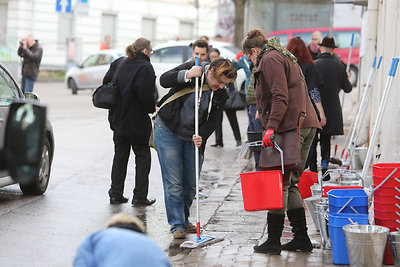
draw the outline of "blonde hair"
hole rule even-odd
[[[150,50],[151,48],[151,41],[145,38],[139,38],[132,44],[127,46],[126,49],[126,54],[129,59],[133,59],[136,58],[137,53],[143,51],[141,50],[146,49]]]
[[[251,48],[263,48],[266,43],[267,43],[267,40],[263,32],[259,29],[252,29],[254,30],[250,30],[247,34],[247,36],[243,42],[243,50],[245,53],[246,54],[250,54],[251,52]]]
[[[119,213],[111,217],[106,226],[107,228],[117,226],[120,224],[129,224],[136,225],[142,233],[145,233],[146,230],[144,225],[141,220],[136,217],[134,217],[121,213]]]
[[[212,69],[214,74],[215,79],[216,78],[220,80],[221,76],[225,76],[227,78],[232,80],[232,82],[236,79],[237,75],[237,71],[235,66],[230,60],[223,58],[216,58],[210,65],[210,69]]]

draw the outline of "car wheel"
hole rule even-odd
[[[71,88],[72,92],[72,94],[77,94],[78,89],[76,84],[74,80],[71,78],[68,80],[69,87]]]
[[[351,75],[350,80],[349,80],[353,87],[355,87],[357,85],[358,73],[358,68],[354,66],[350,66],[350,73]]]
[[[19,185],[21,190],[24,194],[38,195],[42,195],[46,190],[48,185],[50,175],[52,158],[50,144],[48,139],[45,139],[45,142],[42,153],[42,158],[41,165],[40,167],[38,176],[36,180],[32,182],[25,184],[20,183]]]

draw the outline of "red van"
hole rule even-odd
[[[351,57],[350,62],[351,82],[355,87],[357,81],[359,58],[360,34],[361,28],[357,27],[350,27],[346,28],[333,28],[333,35],[336,45],[339,47],[335,49],[335,53],[340,57],[343,62],[347,65],[349,50],[351,42],[352,33],[355,33],[354,37],[353,48]],[[274,36],[280,37],[281,43],[285,47],[287,44],[288,40],[294,37],[298,37],[302,38],[306,45],[310,42],[312,33],[315,31],[320,31],[322,38],[329,35],[329,28],[309,28],[305,29],[295,29],[274,31],[268,34],[267,38]]]

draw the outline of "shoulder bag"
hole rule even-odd
[[[93,105],[96,107],[106,109],[110,109],[116,106],[118,101],[119,95],[119,89],[117,85],[116,86],[116,81],[121,67],[125,60],[124,58],[117,67],[117,68],[113,76],[112,81],[106,84],[100,86],[93,92],[92,99]]]
[[[185,88],[175,93],[167,99],[165,101],[158,109],[154,114],[152,117],[152,129],[149,140],[149,146],[152,148],[156,149],[154,139],[154,125],[157,114],[160,109],[167,104],[184,95],[195,92],[195,88]],[[202,91],[207,91],[212,89],[207,85],[205,85],[203,89],[203,85],[201,88]]]

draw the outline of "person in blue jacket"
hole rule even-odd
[[[148,266],[163,266],[167,267],[171,266],[170,262],[165,253],[158,245],[145,234],[145,229],[142,222],[137,218],[120,213],[113,216],[107,225],[107,228],[96,232],[87,237],[79,246],[74,261],[74,267],[103,267]]]

